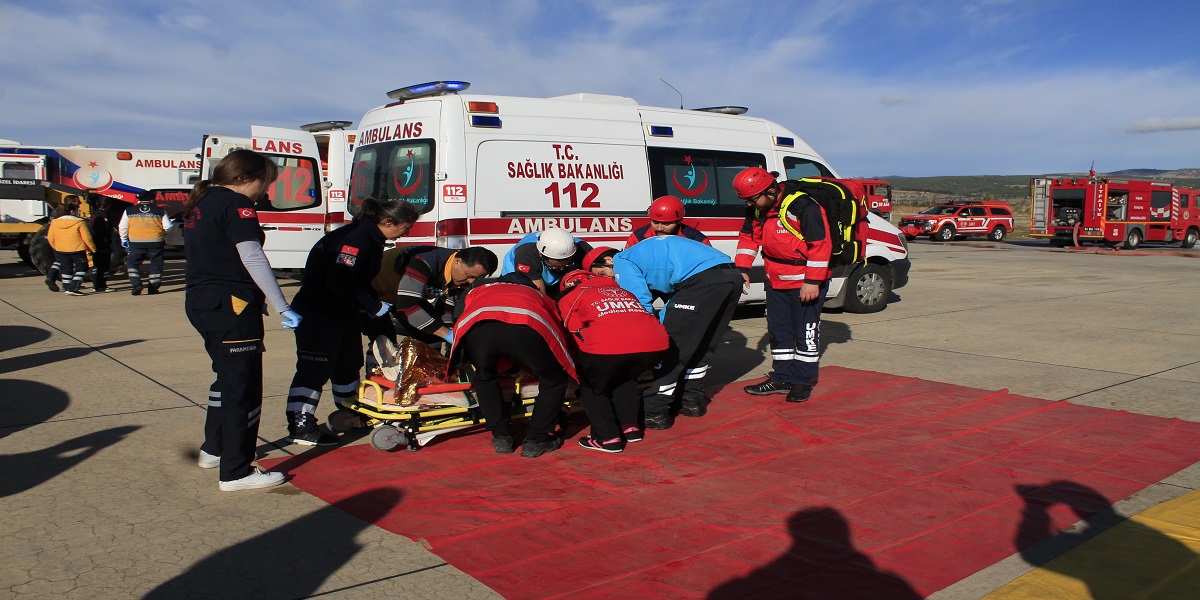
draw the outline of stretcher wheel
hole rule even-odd
[[[361,415],[350,410],[342,408],[339,408],[330,414],[327,420],[330,429],[337,433],[344,433],[355,429],[359,429],[365,427],[365,423]]]
[[[406,436],[395,427],[387,424],[382,424],[375,428],[371,433],[369,439],[371,446],[379,450],[385,451],[389,451],[402,444],[407,442]]]

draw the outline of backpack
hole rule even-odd
[[[823,208],[831,238],[831,250],[830,267],[853,264],[863,260],[868,231],[863,188],[856,182],[823,177],[819,178],[805,178],[789,181],[792,192],[784,198],[779,210],[781,225],[797,236],[802,237],[799,231],[795,230],[785,217],[789,204],[802,194],[809,196]]]

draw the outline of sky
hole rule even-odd
[[[428,81],[455,79],[472,83],[470,93],[545,97],[584,92],[629,96],[644,105],[680,107],[738,105],[787,127],[809,143],[843,176],[1025,175],[1096,170],[1200,168],[1200,3],[1195,0],[796,0],[792,1],[638,0],[0,0],[0,138],[32,145],[185,150],[199,146],[204,134],[248,135],[250,124],[288,127],[324,120],[358,121],[367,110],[386,103],[388,90]]]

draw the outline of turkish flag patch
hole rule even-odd
[[[359,252],[358,248],[347,245],[343,245],[340,252],[344,254],[348,254],[356,257]]]
[[[256,218],[257,216],[256,211],[252,208],[240,208],[238,210],[240,218]]]
[[[522,264],[518,264],[516,269],[523,273],[527,273],[530,271],[530,267],[527,265]]]

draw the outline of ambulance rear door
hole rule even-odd
[[[251,126],[252,138],[213,136],[205,137],[202,171],[204,178],[211,178],[212,170],[219,159],[236,149],[250,149],[269,157],[275,162],[279,170],[277,180],[268,190],[267,196],[256,203],[259,220],[266,235],[264,249],[273,269],[303,269],[310,248],[324,235],[327,216],[327,202],[324,195],[321,177],[319,152],[313,134],[304,131],[260,126]]]

